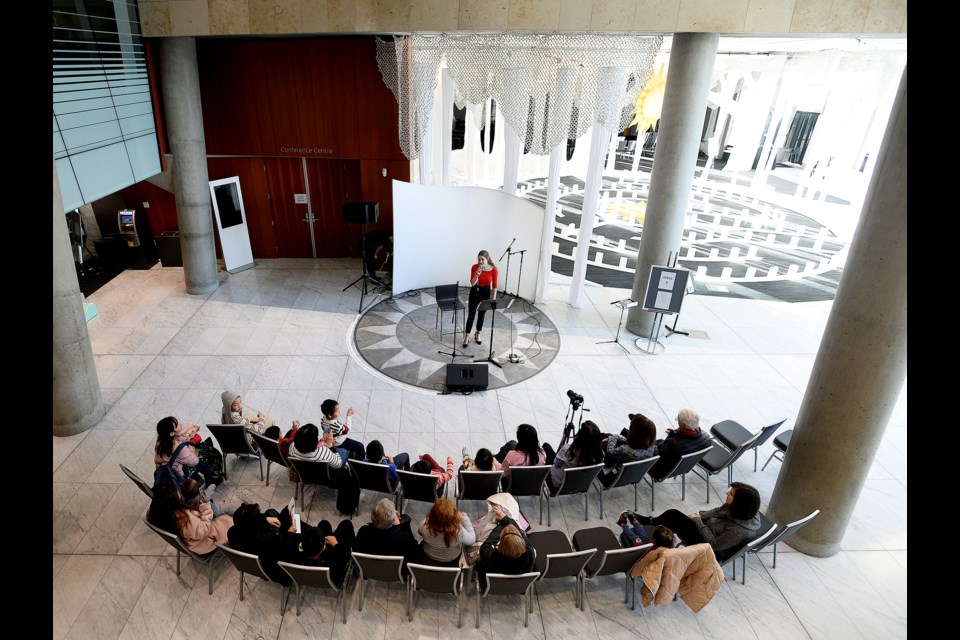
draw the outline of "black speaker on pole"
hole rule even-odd
[[[379,202],[348,202],[343,205],[343,218],[345,223],[352,224],[373,224],[377,222],[379,213]]]
[[[489,376],[488,365],[485,363],[472,363],[468,364],[456,363],[451,363],[446,365],[446,385],[448,390],[469,390],[484,389],[488,387]]]

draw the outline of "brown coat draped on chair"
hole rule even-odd
[[[668,603],[678,594],[694,613],[702,609],[712,598],[724,580],[723,570],[717,561],[711,546],[705,543],[672,549],[666,548],[657,548],[640,558],[631,570],[631,576],[642,578],[641,594],[643,607],[650,606],[651,602],[657,606]]]

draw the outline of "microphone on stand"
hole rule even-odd
[[[516,239],[514,237],[510,244],[501,256],[498,261],[502,261],[503,259],[509,252]]]

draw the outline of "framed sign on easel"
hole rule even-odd
[[[642,307],[645,310],[654,312],[654,318],[646,349],[641,344],[642,338],[637,339],[636,346],[647,353],[654,355],[661,353],[664,348],[658,341],[659,334],[664,315],[679,314],[687,286],[689,270],[681,268],[653,265],[650,272]]]

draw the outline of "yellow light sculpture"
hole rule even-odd
[[[661,116],[665,86],[664,66],[662,65],[656,73],[651,73],[651,77],[642,89],[638,91],[635,101],[633,119],[629,126],[637,125],[637,132],[638,136],[646,132],[647,128],[654,125]]]

